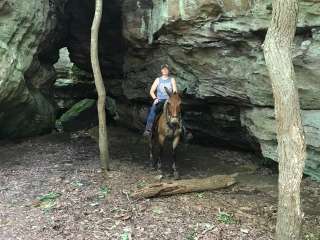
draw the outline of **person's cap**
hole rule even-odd
[[[161,71],[163,68],[167,68],[169,71],[169,65],[167,64],[162,64],[161,67]]]

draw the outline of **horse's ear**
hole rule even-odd
[[[187,88],[183,88],[185,89],[182,91],[181,95],[186,95],[187,92]]]
[[[172,95],[172,92],[166,87],[164,87],[165,90],[169,97],[173,96]]]
[[[179,91],[179,95],[182,96],[186,95],[187,91],[187,87],[186,89],[185,87],[183,91]]]

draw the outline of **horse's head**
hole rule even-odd
[[[175,92],[173,93],[165,87],[165,91],[166,91],[169,97],[167,103],[168,119],[170,124],[172,125],[176,125],[176,126],[180,124],[181,116],[181,98],[179,94],[180,93]]]

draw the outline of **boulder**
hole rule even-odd
[[[56,122],[56,127],[59,131],[72,132],[79,130],[92,128],[98,124],[98,115],[96,103],[96,99],[91,99],[85,98],[87,99],[83,99],[72,106],[69,110],[62,114],[62,115]],[[106,102],[106,106],[107,122],[113,121],[119,118],[117,106],[115,100],[107,96]]]
[[[95,126],[98,122],[96,104],[96,100],[92,99],[83,99],[74,105],[58,119],[56,125],[59,130],[68,131],[66,132],[73,131],[74,131]]]
[[[6,24],[0,24],[0,134],[0,138],[24,137],[51,131],[54,125],[55,119],[55,108],[51,97],[52,85],[55,79],[55,73],[52,64],[57,58],[57,45],[61,37],[54,33],[59,27],[57,24],[60,14],[59,8],[64,5],[64,0],[52,1],[39,1],[35,0],[27,1],[3,0],[0,4],[0,14],[1,22]]]
[[[262,153],[265,158],[273,160],[278,162],[277,147],[276,130],[276,126],[273,109],[267,108],[256,108],[248,110],[241,112],[241,119],[242,125],[246,127],[252,137],[258,140],[260,147],[259,151]],[[320,181],[320,110],[303,110],[302,113],[302,119],[306,138],[307,150],[307,157],[305,165],[305,173],[311,176],[316,180]]]

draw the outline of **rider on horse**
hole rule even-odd
[[[161,72],[162,76],[158,78],[156,78],[151,87],[150,91],[150,95],[153,99],[153,103],[150,109],[147,119],[146,127],[143,135],[146,136],[151,136],[152,132],[153,125],[157,114],[158,109],[162,107],[165,102],[169,97],[165,89],[165,87],[170,91],[173,93],[177,92],[177,88],[175,79],[174,78],[169,76],[169,68],[168,64],[163,64],[165,65],[161,65]],[[186,131],[182,125],[183,131],[183,135],[185,135]],[[188,138],[192,138],[191,133],[188,133]]]
[[[145,128],[144,136],[150,136],[155,119],[158,106],[159,102],[162,105],[169,97],[164,88],[165,87],[171,91],[172,92],[177,92],[176,82],[174,78],[170,77],[169,76],[169,65],[165,64],[161,66],[161,72],[162,76],[158,78],[156,78],[151,87],[150,91],[150,95],[153,99],[153,103],[150,109],[147,119],[146,130]]]

